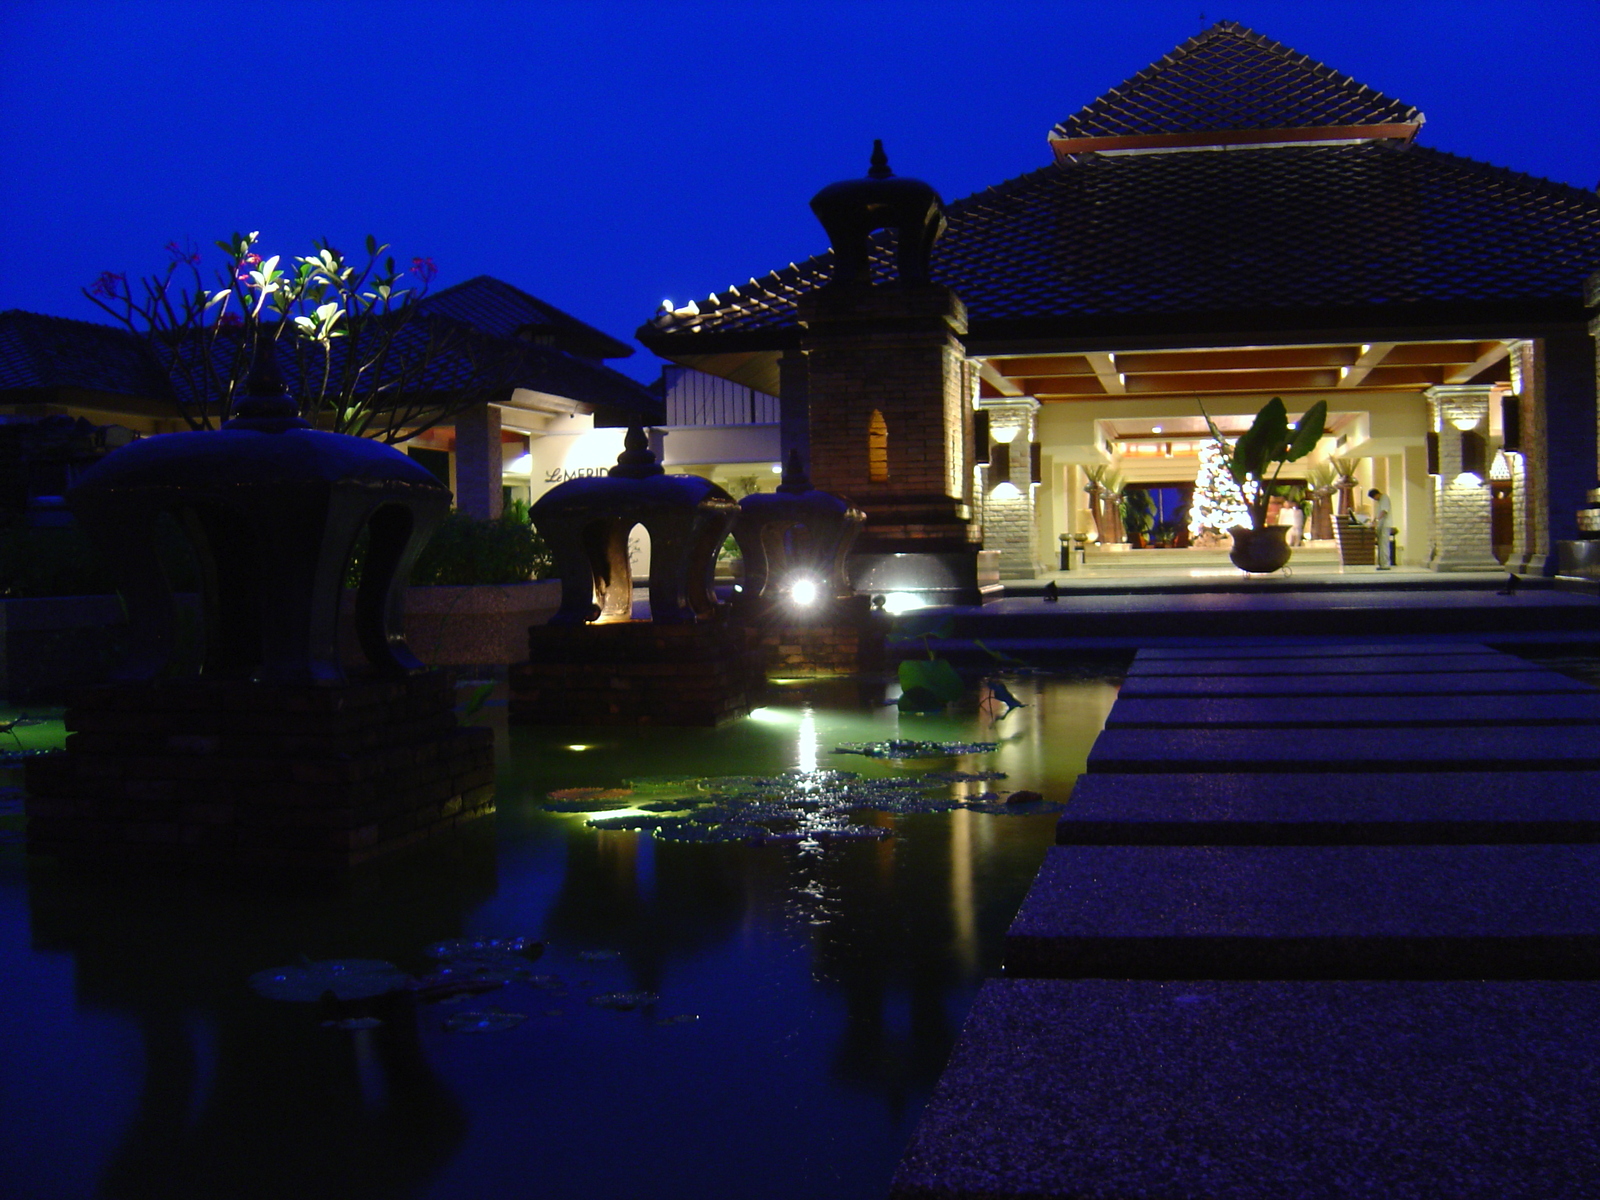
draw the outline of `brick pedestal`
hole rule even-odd
[[[801,302],[810,477],[817,488],[849,497],[867,516],[850,558],[851,583],[861,592],[913,591],[947,603],[977,603],[981,597],[977,555],[983,542],[971,512],[972,401],[976,386],[961,339],[966,333],[965,305],[947,288],[929,284],[907,287],[854,285],[823,290]],[[797,366],[785,374],[785,389],[799,387]]]
[[[70,860],[232,867],[342,869],[494,811],[494,767],[491,730],[455,724],[453,685],[445,675],[435,673],[401,680],[361,682],[330,688],[273,687],[235,681],[102,685],[76,693],[66,712],[66,752],[27,763],[28,849]]]
[[[888,619],[870,612],[868,596],[861,595],[831,605],[818,614],[808,614],[778,607],[761,616],[745,618],[748,624],[756,631],[766,674],[773,677],[818,678],[881,670],[884,664]]]
[[[511,666],[509,716],[512,722],[543,725],[624,725],[717,726],[742,717],[761,704],[765,687],[761,648],[755,631],[719,622],[675,625],[638,621],[582,626],[533,626],[529,631],[530,661]]]

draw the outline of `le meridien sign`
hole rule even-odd
[[[572,468],[558,467],[547,469],[544,474],[544,482],[552,485],[562,483],[572,479],[600,477],[608,474],[610,467],[600,466]]]

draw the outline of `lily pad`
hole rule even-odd
[[[490,1009],[486,1011],[467,1011],[453,1014],[442,1023],[442,1028],[448,1032],[461,1033],[484,1033],[501,1031],[515,1027],[527,1019],[527,1014]]]
[[[306,1003],[317,1002],[329,993],[341,1001],[369,998],[387,994],[406,986],[411,978],[391,963],[378,960],[345,959],[337,960],[305,961],[300,965],[275,968],[255,973],[247,982],[259,994],[269,999]]]
[[[524,937],[509,938],[476,938],[456,939],[435,943],[425,950],[429,956],[438,959],[468,959],[481,960],[487,958],[501,959],[508,955],[525,956],[530,959],[537,958],[543,951],[543,943]]]
[[[589,997],[588,1001],[589,1005],[620,1011],[631,1011],[638,1008],[650,1007],[659,1002],[659,996],[655,993],[647,991],[605,993]]]

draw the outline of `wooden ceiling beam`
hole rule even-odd
[[[1101,381],[1095,375],[1085,377],[1050,377],[1024,380],[1026,394],[1042,399],[1045,395],[1064,396],[1072,396],[1103,397],[1107,394]]]
[[[1132,353],[1115,355],[1118,369],[1125,374],[1255,371],[1262,370],[1336,368],[1354,363],[1359,353],[1356,348],[1345,346],[1236,349],[1227,350]]]
[[[1364,389],[1378,390],[1406,388],[1417,390],[1443,382],[1445,368],[1440,366],[1395,366],[1386,362],[1372,368],[1361,385]]]
[[[1020,397],[1027,394],[1023,388],[996,368],[991,361],[985,360],[980,362],[978,368],[981,380],[993,390],[990,397]]]
[[[1464,342],[1435,342],[1431,343],[1405,343],[1397,345],[1385,359],[1386,365],[1423,366],[1451,366],[1473,362],[1492,343]]]
[[[1332,389],[1337,385],[1339,374],[1337,369],[1179,374],[1130,375],[1126,381],[1126,394],[1141,395],[1154,392],[1171,393],[1189,393],[1199,396],[1210,394],[1250,392],[1271,392]]]
[[[1109,353],[1086,353],[1083,357],[1094,372],[1104,392],[1110,395],[1125,394],[1126,388],[1114,355]]]
[[[1360,348],[1355,362],[1342,371],[1338,386],[1342,388],[1354,388],[1360,386],[1367,378],[1371,371],[1391,354],[1396,347],[1396,343],[1384,342],[1368,344]]]
[[[1446,374],[1443,383],[1450,384],[1465,383],[1507,357],[1509,350],[1508,343],[1499,341],[1479,345],[1477,358]]]
[[[1012,378],[1041,376],[1087,375],[1095,373],[1081,353],[1033,356],[988,358],[983,362],[1003,375]]]

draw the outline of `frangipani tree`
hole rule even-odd
[[[142,336],[170,379],[180,413],[193,430],[213,429],[228,417],[258,356],[271,356],[304,417],[321,428],[393,442],[405,439],[509,389],[517,362],[515,353],[461,324],[430,315],[418,307],[437,271],[431,258],[417,257],[404,269],[369,235],[364,264],[356,265],[325,240],[313,243],[313,253],[290,260],[260,253],[258,231],[215,243],[226,260],[208,286],[200,253],[169,242],[166,270],[131,284],[125,275],[106,271],[83,294],[134,333]]]

